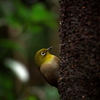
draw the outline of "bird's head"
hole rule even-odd
[[[50,54],[49,50],[53,48],[53,46],[50,47],[46,49],[47,48],[41,49],[38,51],[37,52],[35,56],[35,61],[40,68],[41,66],[41,65],[51,60],[52,58],[52,54]]]

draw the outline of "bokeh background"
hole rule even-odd
[[[59,37],[58,33],[59,27],[59,5],[58,0],[8,0],[0,0],[0,100],[59,100],[59,95],[57,89],[49,85],[42,76],[38,70],[34,60],[35,53],[40,49],[43,48],[48,48],[49,46],[53,46],[53,49],[50,51],[57,56],[59,56]]]

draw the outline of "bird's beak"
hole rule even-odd
[[[48,51],[54,47],[52,46],[48,48],[47,47],[47,51]]]

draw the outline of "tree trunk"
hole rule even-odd
[[[59,73],[58,90],[61,96],[61,100],[100,100],[100,29],[99,31],[100,25],[100,1],[98,0],[60,0],[60,29],[59,33],[60,39],[60,61],[61,59]]]

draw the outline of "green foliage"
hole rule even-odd
[[[23,3],[18,0],[1,0],[0,3],[0,100],[16,100],[17,98],[21,99],[18,97],[16,97],[16,95],[14,91],[15,87],[15,81],[14,77],[15,77],[10,70],[7,69],[4,63],[4,61],[8,56],[8,58],[11,57],[13,58],[13,52],[16,52],[16,50],[19,54],[24,55],[24,58],[27,59],[27,63],[31,59],[33,62],[34,55],[37,50],[43,47],[48,47],[50,40],[50,34],[52,34],[52,32],[56,30],[57,26],[56,18],[56,14],[52,12],[46,8],[45,4],[41,3],[35,3],[30,7],[26,7]],[[56,97],[59,96],[55,94],[55,92],[50,89],[51,88],[46,87],[47,89],[46,90],[44,86],[44,91],[46,91],[46,93],[45,93],[47,96],[45,100],[53,100],[51,97],[55,98],[55,100],[59,100],[53,96],[55,95]],[[30,95],[25,98],[24,100],[39,100],[38,97],[30,94]],[[17,30],[19,35],[14,35],[17,37],[13,37],[13,34],[17,34],[16,32]],[[9,29],[16,29],[10,33]],[[24,45],[23,46],[20,42],[21,40],[23,44],[24,42]],[[3,29],[3,27],[7,27],[7,29]],[[23,93],[23,90],[22,91]]]
[[[42,89],[45,91],[46,95],[46,96],[45,100],[59,100],[59,95],[56,88],[54,87],[48,86],[46,86]]]
[[[6,9],[7,11],[6,7],[1,9],[1,14],[2,12],[5,17],[6,23],[11,26],[14,27],[22,27],[23,31],[25,29],[26,31],[29,30],[35,33],[39,33],[42,32],[42,31],[45,25],[46,26],[47,26],[52,29],[57,28],[57,24],[55,20],[55,14],[52,14],[54,13],[48,11],[44,5],[45,4],[39,3],[37,3],[33,5],[33,6],[29,8],[25,7],[22,3],[17,1],[13,1],[11,4],[12,7],[10,7],[7,13]],[[4,5],[3,3],[2,1],[2,5]],[[8,6],[10,5],[5,4]],[[13,11],[11,10],[14,9]],[[9,12],[11,13],[8,13]]]
[[[4,55],[5,55],[9,52],[7,51],[17,51],[21,53],[25,56],[26,54],[26,52],[24,48],[19,44],[18,43],[8,39],[0,39],[0,49],[1,47],[0,55],[0,59],[2,59]]]
[[[32,95],[28,95],[30,96],[25,100],[39,100],[36,96]]]
[[[40,22],[50,27],[51,28],[55,28],[56,25],[57,27],[57,23],[55,21],[53,13],[47,11],[47,10],[44,6],[43,4],[36,4],[36,5],[32,7],[32,12],[33,12],[31,16],[31,19],[37,23]]]
[[[0,73],[0,99],[3,100],[14,100],[14,95],[13,88],[14,86],[12,78],[3,73]]]

